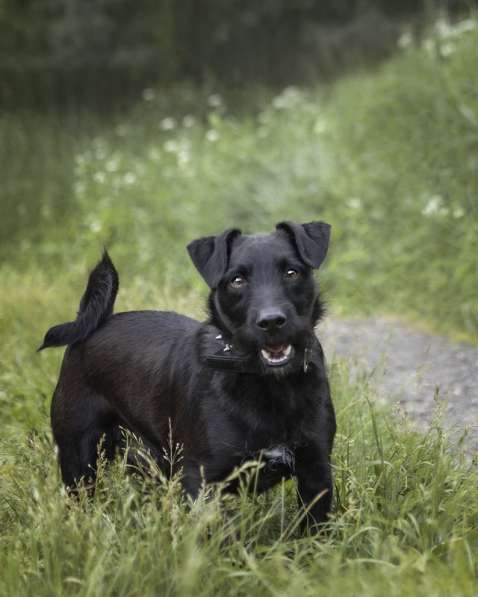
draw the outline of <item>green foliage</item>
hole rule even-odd
[[[476,20],[468,20],[453,26],[440,20],[419,48],[408,46],[404,54],[383,67],[377,74],[350,78],[339,84],[334,93],[329,135],[330,147],[334,147],[332,163],[336,174],[332,176],[338,197],[350,197],[348,204],[357,215],[350,219],[347,233],[353,275],[363,291],[362,280],[368,278],[362,301],[369,301],[371,292],[383,305],[396,312],[413,310],[420,317],[428,317],[474,333],[478,328],[478,305],[476,298],[478,239],[478,166],[475,155],[478,144],[478,110],[477,83],[474,72],[478,58],[478,29]]]
[[[167,94],[146,88],[136,107],[122,117],[102,118],[86,113],[65,118],[28,115],[4,115],[0,120],[2,135],[2,162],[5,168],[0,195],[6,213],[1,220],[0,256],[18,266],[74,272],[76,276],[96,260],[103,244],[109,247],[124,280],[145,279],[177,289],[199,288],[200,280],[189,263],[184,247],[193,238],[237,225],[249,231],[272,228],[277,221],[288,218],[298,220],[325,219],[333,225],[332,252],[321,279],[336,311],[390,311],[420,317],[446,328],[476,334],[478,327],[476,288],[478,244],[477,181],[478,108],[475,71],[478,58],[478,31],[474,19],[452,26],[440,21],[420,47],[414,47],[412,38],[404,38],[405,51],[375,72],[347,77],[330,89],[304,90],[290,86],[276,96],[249,89],[247,94],[200,92],[188,86],[177,86]]]

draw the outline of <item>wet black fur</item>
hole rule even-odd
[[[297,477],[299,502],[311,508],[306,520],[311,523],[323,522],[329,512],[332,494],[330,458],[335,431],[335,421],[322,350],[313,330],[323,311],[312,273],[326,256],[330,226],[320,222],[301,225],[288,222],[279,224],[273,234],[246,236],[235,230],[194,241],[187,247],[195,265],[210,287],[209,318],[205,323],[172,312],[142,311],[111,314],[118,287],[118,276],[107,252],[92,272],[75,321],[50,328],[41,348],[68,344],[51,408],[52,426],[64,484],[73,489],[81,478],[94,480],[99,441],[110,459],[122,445],[122,427],[139,436],[166,475],[171,471],[165,455],[170,452],[170,438],[182,445],[182,478],[185,491],[196,497],[202,482],[221,482],[239,465],[252,458],[261,458],[264,463],[255,488],[262,492],[286,477]],[[211,369],[204,365],[205,358],[227,344],[261,364],[256,374]],[[260,360],[260,348],[283,343],[294,346],[289,363],[275,368]],[[278,324],[264,330],[263,321],[272,314]],[[230,282],[239,275],[246,282],[238,289]],[[304,372],[304,354],[309,355],[310,364]]]

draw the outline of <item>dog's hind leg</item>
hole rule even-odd
[[[66,353],[59,382],[54,393],[51,410],[51,415],[53,435],[59,451],[59,461],[63,481],[68,488],[73,489],[82,479],[87,485],[92,485],[96,478],[96,467],[99,449],[103,452],[108,460],[113,458],[119,441],[119,421],[105,399],[99,394],[93,391],[81,377],[81,373]]]

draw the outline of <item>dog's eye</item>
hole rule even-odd
[[[229,283],[231,287],[237,289],[237,288],[241,288],[246,282],[245,278],[243,276],[237,275],[231,279]]]
[[[296,279],[300,274],[298,271],[292,268],[290,268],[286,270],[285,277],[288,279],[293,280],[291,279]]]

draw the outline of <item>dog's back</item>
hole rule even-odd
[[[195,320],[173,312],[149,311],[138,311],[114,314],[84,342],[75,349],[81,353],[82,369],[83,374],[97,390],[113,397],[121,409],[121,397],[125,395],[136,398],[129,401],[128,410],[143,408],[158,388],[162,388],[161,396],[157,396],[157,401],[165,401],[172,393],[178,372],[185,376],[193,361],[197,361],[194,348],[194,337],[201,324]]]

